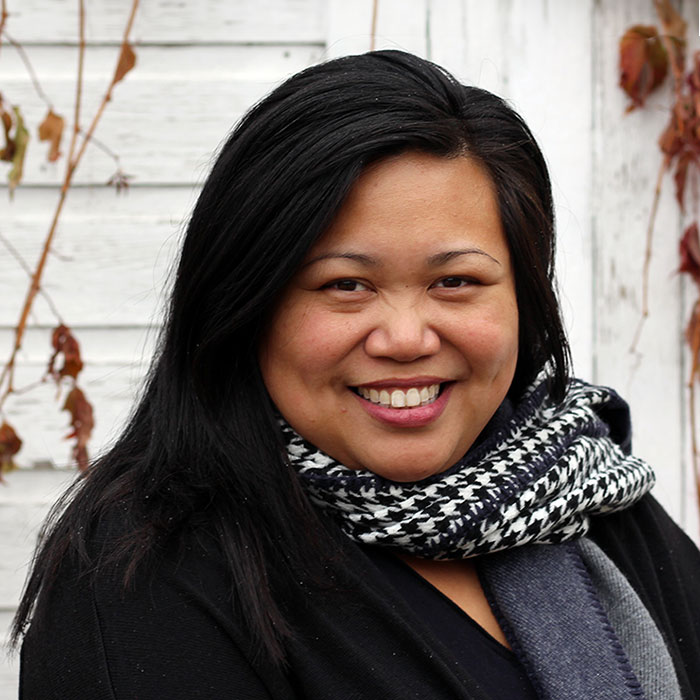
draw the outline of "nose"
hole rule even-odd
[[[430,322],[426,310],[414,307],[399,309],[395,307],[390,307],[385,309],[383,314],[365,340],[365,350],[369,356],[387,358],[402,362],[409,362],[436,354],[440,349],[441,341],[438,333]]]

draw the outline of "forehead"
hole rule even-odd
[[[412,253],[425,257],[434,257],[446,249],[480,247],[492,254],[507,255],[507,246],[503,232],[494,185],[486,171],[477,161],[465,156],[447,158],[411,152],[380,161],[367,169],[357,180],[332,224],[307,256],[307,260],[330,254],[347,253],[372,256],[404,258]]]

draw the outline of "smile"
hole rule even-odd
[[[359,395],[374,404],[395,408],[414,408],[431,404],[436,400],[440,390],[440,383],[419,387],[412,387],[405,390],[398,388],[383,389],[379,390],[360,386],[356,390]]]

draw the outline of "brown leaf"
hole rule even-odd
[[[6,109],[1,94],[0,96],[0,121],[2,122],[5,144],[0,153],[0,160],[11,162],[15,151],[15,142],[11,135],[13,121],[11,113]]]
[[[135,66],[136,60],[136,56],[131,45],[127,42],[122,44],[121,51],[115,73],[113,83],[115,84],[122,80],[129,71]]]
[[[686,22],[673,6],[671,0],[654,0],[654,4],[665,33],[678,39],[684,40],[686,36],[687,26]]]
[[[40,125],[38,131],[39,141],[50,141],[50,148],[47,158],[49,162],[55,162],[60,156],[60,144],[64,127],[64,119],[55,113],[50,109],[43,121]]]
[[[691,350],[691,372],[690,381],[693,382],[697,376],[700,365],[700,301],[696,301],[693,307],[685,332],[686,341]]]
[[[13,460],[14,455],[18,453],[22,445],[22,441],[12,427],[7,422],[3,422],[0,426],[0,481],[2,478],[2,474],[17,468]]]
[[[25,126],[19,107],[13,105],[13,111],[15,115],[15,128],[14,139],[15,149],[12,158],[12,167],[8,174],[10,198],[12,197],[15,189],[21,180],[23,172],[23,165],[27,146],[29,139],[29,133]]]
[[[83,363],[81,357],[79,344],[68,327],[62,324],[54,329],[52,336],[52,346],[54,351],[49,361],[47,372],[57,383],[64,377],[69,376],[76,380],[83,367]],[[63,362],[62,367],[58,370],[54,369],[59,354],[63,354]]]
[[[119,168],[109,179],[106,184],[109,186],[114,186],[118,195],[124,190],[128,190],[130,183],[130,181],[134,176],[126,174]]]
[[[632,100],[632,105],[628,106],[628,111],[643,105],[646,98],[664,79],[668,70],[668,56],[655,27],[651,26],[636,25],[628,29],[620,40],[619,45],[619,59],[620,85]]]
[[[697,223],[693,222],[690,226],[687,227],[680,242],[680,259],[679,272],[689,273],[697,285],[700,286],[700,240]]]
[[[685,150],[677,159],[674,177],[676,188],[676,198],[682,211],[684,210],[684,197],[689,167],[693,164],[697,164],[696,156],[690,150]]]
[[[683,144],[682,140],[678,131],[677,120],[673,117],[659,139],[659,146],[663,153],[672,158],[680,152]]]
[[[73,448],[73,457],[80,470],[84,471],[88,465],[88,459],[87,444],[94,426],[93,407],[87,400],[83,392],[76,386],[69,392],[62,410],[69,411],[71,418],[70,424],[72,429],[65,439],[76,439]]]

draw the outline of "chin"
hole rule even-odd
[[[364,468],[388,480],[403,483],[420,481],[447,470],[455,462],[451,461],[429,464],[425,464],[418,466],[408,461],[395,464],[384,462],[380,464],[366,464]]]

